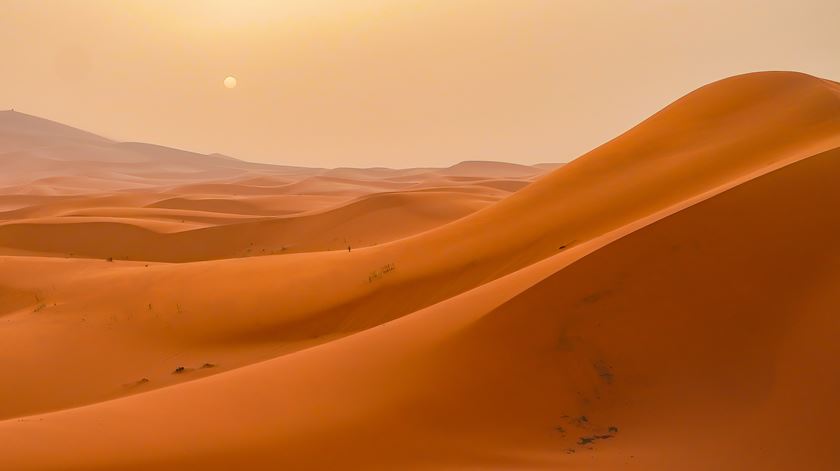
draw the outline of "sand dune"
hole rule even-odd
[[[110,142],[109,140],[100,136],[53,121],[10,110],[1,110],[0,115],[0,136],[3,140],[4,148],[11,142],[23,141],[29,138],[33,139],[42,138],[46,139],[49,144],[53,145],[57,142],[64,140],[71,141],[80,141],[102,143]]]
[[[88,258],[172,262],[181,262],[285,253],[344,250],[381,244],[436,227],[469,214],[499,198],[491,196],[450,190],[391,193],[377,193],[327,211],[308,211],[298,215],[268,218],[243,218],[214,211],[215,218],[208,212],[197,213],[184,211],[165,212],[122,208],[81,209],[65,213],[59,218],[22,219],[0,224],[0,252],[84,257]]]
[[[833,426],[839,421],[837,324],[840,220],[833,210],[840,200],[840,84],[796,73],[770,72],[733,77],[696,90],[610,142],[562,167],[466,162],[447,169],[276,169],[153,147],[95,142],[160,158],[131,174],[143,187],[118,190],[97,187],[91,194],[4,194],[0,202],[0,339],[7,353],[0,360],[0,467],[11,469],[588,469],[836,469],[840,460],[833,444]],[[201,178],[181,178],[185,167],[203,171]],[[9,178],[10,187],[34,183]],[[55,172],[49,178],[80,178]]]
[[[444,175],[470,177],[498,178],[503,177],[529,177],[538,175],[541,171],[534,167],[524,165],[500,162],[470,161],[465,161],[445,169],[439,170],[437,173]]]

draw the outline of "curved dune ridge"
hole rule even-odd
[[[833,431],[840,422],[837,312],[840,307],[840,215],[840,84],[797,73],[767,72],[732,77],[692,92],[624,134],[568,164],[527,166],[469,161],[446,169],[299,169],[255,166],[226,158],[179,157],[178,164],[209,170],[205,179],[186,180],[166,157],[133,176],[142,186],[116,191],[107,185],[90,192],[28,192],[22,176],[0,198],[0,394],[0,468],[5,469],[663,469],[838,469],[840,462]],[[50,177],[89,178],[88,169],[110,172],[107,160],[66,175],[57,166]]]

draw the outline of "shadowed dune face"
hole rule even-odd
[[[774,72],[733,77],[698,89],[607,144],[564,166],[465,162],[446,169],[302,169],[266,166],[138,144],[120,144],[30,117],[3,114],[0,145],[13,142],[0,202],[0,340],[6,352],[0,366],[0,467],[7,469],[337,469],[836,469],[840,464],[832,439],[839,420],[836,313],[840,304],[840,219],[834,210],[840,201],[840,85],[802,74]],[[66,139],[101,150],[91,161],[69,154],[53,167],[28,143],[61,142],[47,152],[60,153]]]

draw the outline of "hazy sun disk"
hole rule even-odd
[[[225,78],[223,84],[224,82],[225,87],[229,88],[230,89],[235,88],[237,85],[237,80],[234,76],[229,76]]]

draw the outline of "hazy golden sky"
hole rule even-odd
[[[52,119],[117,139],[148,142],[204,152],[220,152],[247,160],[316,166],[392,166],[446,165],[471,158],[529,163],[569,160],[611,138],[683,94],[703,84],[729,75],[758,70],[796,70],[840,80],[840,0],[761,1],[717,0],[344,0],[72,1],[0,0],[0,106]],[[222,83],[228,74],[237,77],[238,87],[228,90]]]

